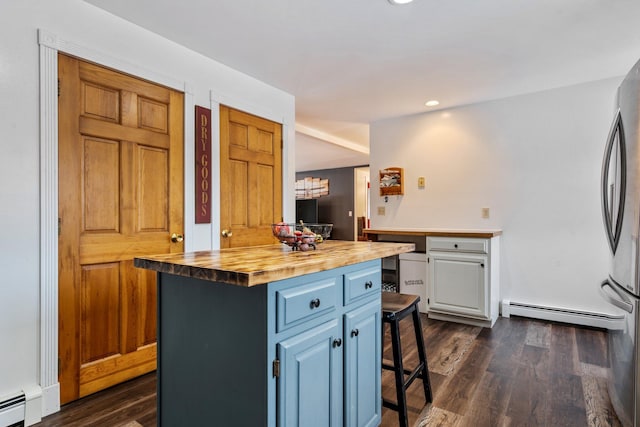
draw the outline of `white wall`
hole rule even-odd
[[[143,77],[161,76],[163,80],[185,83],[194,104],[212,107],[210,93],[215,100],[285,124],[284,181],[285,217],[293,217],[293,191],[295,173],[293,168],[295,107],[294,97],[144,30],[79,0],[9,0],[0,3],[0,15],[4,18],[0,30],[0,91],[2,98],[0,105],[0,190],[0,220],[4,231],[0,243],[0,397],[18,392],[23,388],[39,383],[40,362],[39,225],[40,176],[39,127],[39,52],[37,30],[43,29],[63,40],[115,63],[125,64],[128,70],[140,70]],[[217,246],[218,226],[195,226],[192,215],[187,215],[186,222],[188,248],[205,249]],[[187,212],[193,212],[193,141],[186,140],[186,186],[185,199]],[[186,128],[192,127],[193,111],[186,111]]]
[[[501,297],[519,302],[606,313],[613,313],[596,291],[608,270],[608,250],[601,218],[599,187],[600,171],[605,142],[612,117],[616,89],[621,77],[441,111],[376,122],[371,125],[371,203],[372,227],[433,228],[499,228],[503,230],[501,250]],[[377,191],[379,180],[377,171],[390,166],[403,167],[405,174],[405,196],[391,196],[386,204]],[[417,186],[418,176],[426,176],[426,189],[420,190]],[[490,219],[481,219],[482,207],[490,207]],[[386,206],[386,216],[377,216],[377,206]]]

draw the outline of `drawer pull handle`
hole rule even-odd
[[[373,285],[372,281],[367,281],[365,284],[365,289],[369,289],[373,287]]]
[[[333,346],[334,348],[339,347],[342,345],[342,341],[341,338],[338,338],[333,341]]]
[[[458,244],[454,244],[454,248],[458,248]]]
[[[316,298],[317,299],[313,299],[310,303],[310,307],[311,309],[318,308],[320,305],[320,299]]]
[[[359,335],[359,331],[357,328],[351,331],[351,337],[357,337]]]

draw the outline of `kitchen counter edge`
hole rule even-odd
[[[459,237],[482,238],[490,238],[502,235],[502,230],[498,229],[416,229],[394,229],[381,228],[377,229],[364,229],[363,232],[366,235],[397,235],[435,237]]]
[[[280,244],[184,253],[177,253],[134,257],[135,267],[187,277],[249,287],[308,274],[414,251],[416,246],[412,243],[364,242],[336,241],[328,240],[318,246],[316,250],[304,251],[292,251],[289,247]]]

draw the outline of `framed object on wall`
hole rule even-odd
[[[400,195],[404,195],[404,189],[403,168],[395,167],[389,167],[379,171],[379,180],[380,196]]]

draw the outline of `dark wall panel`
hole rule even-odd
[[[349,210],[355,215],[354,172],[354,167],[341,168],[299,172],[296,173],[296,179],[302,179],[306,177],[311,177],[325,179],[329,179],[329,195],[318,198],[318,222],[323,223],[334,223],[331,238],[335,240],[354,240],[354,218],[348,216]]]

